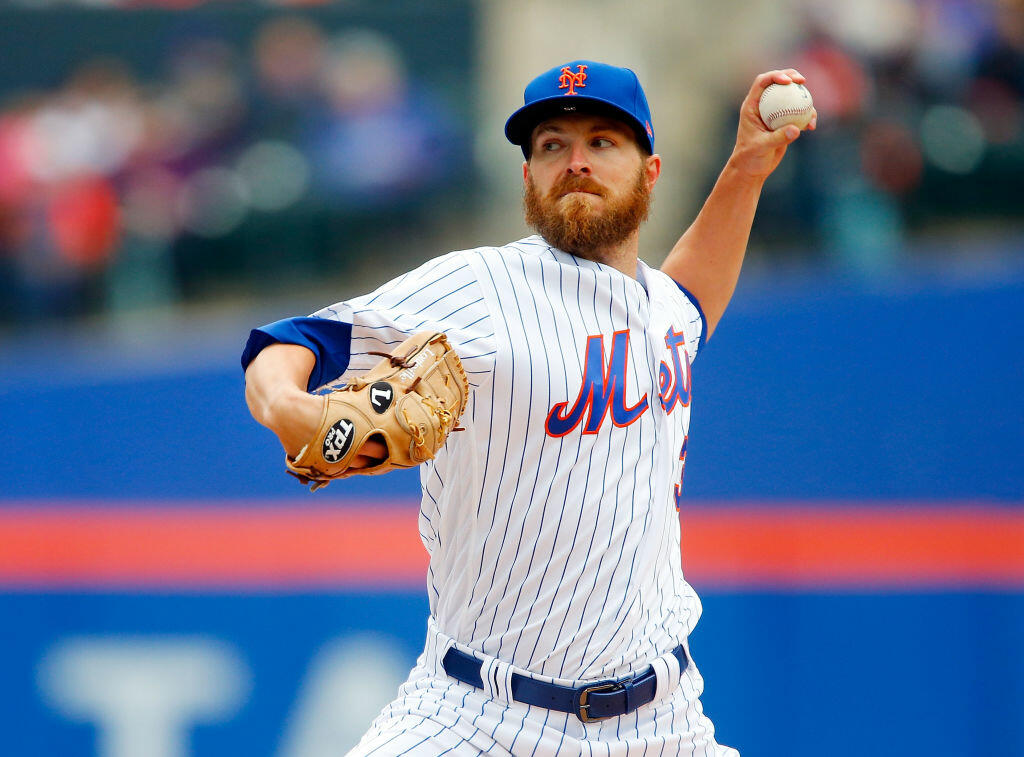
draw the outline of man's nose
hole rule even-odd
[[[589,175],[591,172],[590,162],[586,152],[585,145],[579,142],[574,142],[571,147],[570,158],[569,164],[567,168],[567,173],[571,175]]]

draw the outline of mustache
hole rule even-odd
[[[624,187],[620,197],[614,194],[611,189],[588,175],[560,173],[546,193],[541,195],[532,175],[528,175],[523,198],[526,222],[552,245],[566,252],[602,262],[601,251],[620,243],[639,228],[640,224],[647,218],[651,197],[642,164],[638,169],[631,187]],[[599,194],[605,201],[602,208],[596,208],[590,203],[576,199],[562,203],[559,196],[574,189]]]
[[[578,176],[567,175],[555,182],[548,194],[549,199],[556,199],[572,191],[579,191],[588,192],[603,197],[605,196],[605,191],[602,185],[590,178],[585,176]]]

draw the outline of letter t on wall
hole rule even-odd
[[[247,697],[250,685],[248,669],[231,647],[215,640],[196,638],[108,638],[74,638],[55,645],[40,663],[37,679],[45,701],[71,720],[95,722],[98,732],[97,754],[101,757],[188,757],[188,730],[194,723],[224,720],[235,712]]]

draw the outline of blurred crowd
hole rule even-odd
[[[474,88],[468,42],[460,57],[409,66],[410,47],[432,35],[409,35],[400,43],[379,30],[262,8],[252,34],[187,33],[166,44],[133,41],[136,56],[115,52],[78,59],[58,83],[29,89],[0,88],[0,325],[131,310],[236,292],[273,292],[285,282],[308,282],[326,270],[339,277],[370,241],[436,224],[439,207],[464,212],[479,197],[466,92]],[[883,271],[905,255],[907,238],[932,237],[955,242],[958,233],[1021,232],[1024,217],[1024,0],[797,0],[795,32],[778,58],[806,74],[821,119],[818,132],[798,142],[766,187],[751,240],[759,252],[843,262],[860,271]],[[56,13],[39,15],[40,24],[68,24]],[[130,23],[110,35],[132,36]],[[46,48],[34,56],[48,67]],[[432,80],[431,67],[448,69]]]
[[[1024,4],[1021,0],[865,0],[853,4],[810,0],[803,18],[803,27],[789,55],[782,56],[806,75],[819,115],[819,129],[811,138],[799,140],[767,187],[755,226],[754,238],[759,245],[827,256],[862,272],[885,271],[904,254],[908,238],[939,240],[941,249],[955,249],[964,236],[1022,232],[1024,220]]]
[[[124,57],[103,56],[82,62],[55,88],[10,93],[0,101],[0,319],[15,323],[173,303],[238,284],[274,287],[286,273],[299,280],[328,265],[341,273],[349,251],[398,217],[413,225],[434,192],[458,191],[471,169],[462,122],[439,95],[409,73],[397,45],[382,33],[352,26],[332,33],[307,17],[291,15],[270,17],[243,46],[212,34],[185,36],[167,49],[157,74],[140,75]]]

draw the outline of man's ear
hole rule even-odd
[[[523,175],[524,189],[528,185],[529,171],[529,165],[528,161],[523,161]]]
[[[645,158],[645,171],[647,178],[649,188],[653,188],[660,176],[661,168],[661,157],[656,153]]]

